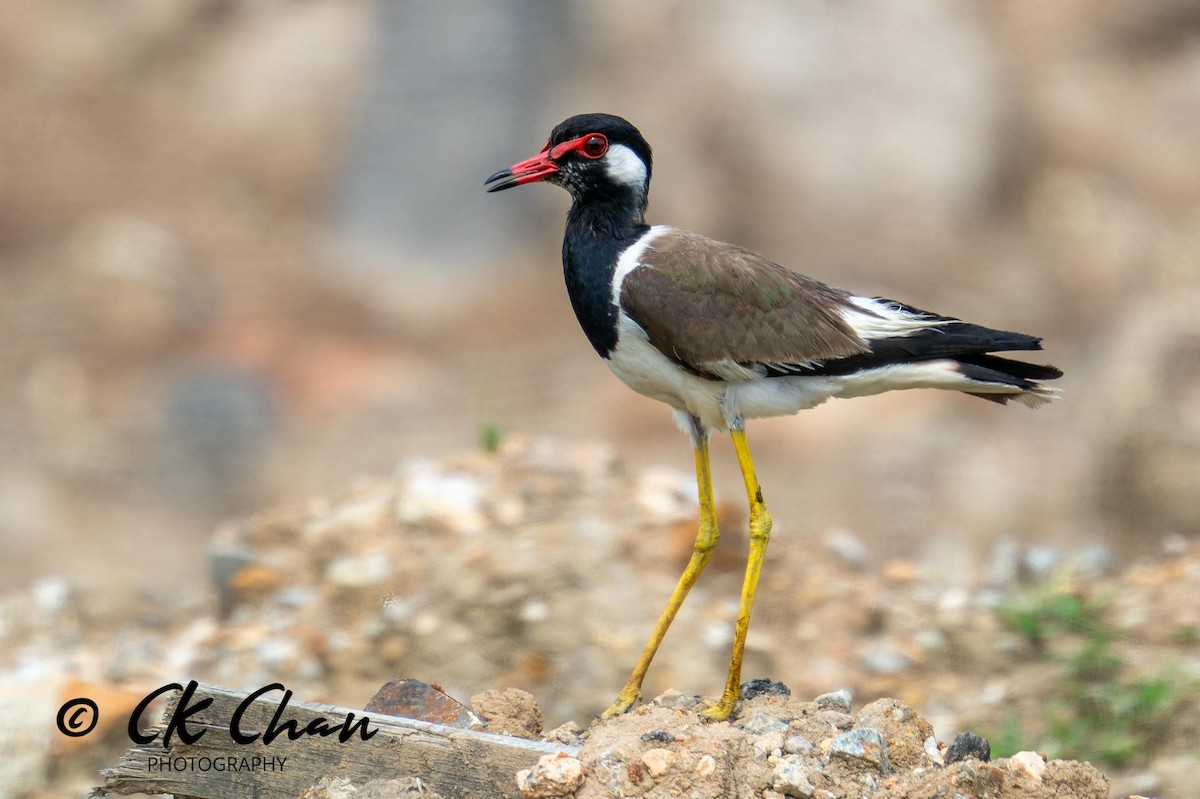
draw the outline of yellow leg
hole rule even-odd
[[[772,519],[764,504],[760,487],[746,440],[744,430],[736,428],[730,431],[743,477],[749,501],[750,511],[749,533],[750,549],[742,590],[729,671],[724,692],[719,702],[701,713],[706,717],[717,719],[726,719],[731,715],[739,699],[741,672],[745,645],[754,599],[766,549],[770,538]]]
[[[707,563],[718,542],[719,534],[714,511],[707,435],[699,435],[694,449],[696,473],[699,492],[700,524],[692,556],[657,623],[631,675],[615,701],[602,715],[607,718],[624,713],[640,698],[642,682],[656,652],[679,609]]]

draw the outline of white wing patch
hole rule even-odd
[[[642,264],[642,258],[655,239],[672,228],[665,225],[655,225],[644,235],[620,254],[616,267],[613,280],[612,299],[613,303],[619,307],[622,285],[624,280],[630,272],[640,267],[653,268],[647,264]]]
[[[843,319],[854,331],[858,337],[866,341],[886,338],[903,337],[913,333],[938,327],[955,320],[941,319],[922,315],[908,310],[898,303],[878,298],[852,296],[848,299],[853,306],[842,309],[840,313]]]

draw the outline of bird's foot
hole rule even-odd
[[[641,697],[641,692],[639,688],[628,686],[621,691],[613,704],[601,714],[601,718],[608,719],[626,713]]]
[[[728,719],[733,713],[737,705],[739,696],[735,693],[730,695],[727,691],[718,702],[700,711],[699,715],[712,720],[719,721]]]

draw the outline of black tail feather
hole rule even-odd
[[[977,367],[1028,381],[1057,379],[1063,376],[1063,372],[1055,366],[1031,363],[1004,358],[988,354],[958,356],[956,359],[961,363]]]

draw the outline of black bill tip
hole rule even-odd
[[[518,185],[512,170],[508,168],[499,171],[491,175],[484,181],[484,185],[488,187],[487,190],[490,193],[504,190],[512,187]]]

